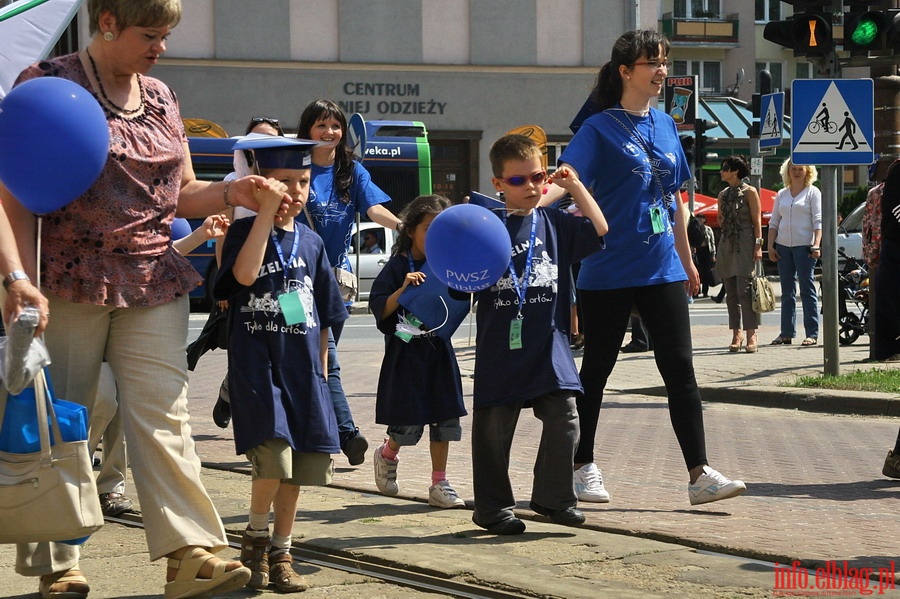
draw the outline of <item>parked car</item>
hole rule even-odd
[[[848,256],[859,260],[863,260],[862,241],[862,220],[865,207],[865,203],[862,203],[847,215],[838,228],[837,243],[838,249]],[[842,267],[844,262],[843,257],[839,257],[839,266]]]
[[[358,301],[367,301],[373,281],[391,256],[391,250],[396,238],[396,232],[373,222],[360,222],[360,231],[353,227],[349,257],[353,270],[357,274],[359,287]],[[379,254],[370,254],[360,250],[363,246],[362,237],[368,232],[373,232],[377,237],[378,245],[383,252]]]

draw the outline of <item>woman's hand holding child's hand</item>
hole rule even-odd
[[[273,216],[279,213],[282,206],[282,201],[287,191],[287,186],[275,179],[269,178],[260,186],[254,191],[254,196],[259,206],[258,213]]]
[[[289,207],[292,202],[291,196],[287,193],[287,187],[278,181],[271,179],[267,179],[257,175],[249,175],[232,182],[229,197],[232,203],[256,212],[260,212],[261,208],[257,194],[262,190],[271,190],[273,183],[277,184],[281,190],[281,199],[278,211],[281,215],[287,213]]]

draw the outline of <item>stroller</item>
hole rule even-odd
[[[839,313],[839,344],[844,345],[853,344],[861,335],[868,333],[869,287],[869,281],[867,265],[862,261],[846,255],[840,248],[837,253],[845,260],[844,265],[838,275],[839,293],[838,309]]]

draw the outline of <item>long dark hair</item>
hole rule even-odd
[[[402,223],[402,227],[394,244],[391,251],[393,256],[403,252],[408,252],[412,246],[412,239],[407,232],[411,231],[423,221],[426,215],[439,213],[452,205],[448,198],[438,195],[423,195],[417,197],[405,207],[398,217]]]
[[[335,118],[340,124],[343,136],[335,149],[335,159],[333,169],[333,188],[341,202],[346,204],[350,202],[350,189],[353,178],[353,154],[347,143],[348,128],[346,116],[339,106],[331,100],[321,99],[312,102],[306,107],[301,115],[298,127],[298,137],[309,139],[312,127],[316,122],[331,117]]]
[[[611,59],[600,68],[595,86],[592,91],[591,97],[598,111],[603,111],[617,104],[621,99],[623,91],[623,84],[621,75],[619,71],[620,66],[631,66],[644,56],[651,60],[658,58],[662,46],[665,58],[669,53],[671,46],[669,40],[663,35],[653,30],[634,30],[620,36],[615,43],[611,55]]]

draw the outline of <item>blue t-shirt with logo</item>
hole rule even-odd
[[[686,275],[675,248],[673,226],[675,209],[681,206],[677,192],[682,182],[690,178],[690,169],[683,152],[674,122],[668,114],[652,108],[647,116],[639,117],[615,107],[588,117],[558,160],[560,164],[566,163],[574,167],[583,183],[591,189],[609,225],[605,251],[595,253],[583,260],[577,283],[578,289],[601,290],[653,285],[686,280]],[[651,220],[651,207],[659,208],[663,231],[655,234]]]
[[[525,272],[532,220],[537,218],[531,270],[526,289],[521,332],[522,344],[521,349],[510,349],[510,324],[518,317],[519,299],[509,268],[495,285],[477,293],[477,332],[473,398],[475,408],[520,403],[560,390],[582,391],[580,379],[569,348],[571,265],[603,247],[603,239],[598,236],[591,221],[553,208],[537,208],[528,216],[508,216],[506,223],[512,246],[512,260],[520,285]]]
[[[313,227],[316,233],[323,239],[330,264],[352,272],[351,262],[347,254],[351,243],[352,229],[356,211],[365,216],[368,210],[375,205],[389,203],[392,199],[371,181],[371,176],[362,165],[354,161],[353,166],[353,173],[348,203],[342,202],[333,186],[334,166],[323,167],[312,164],[311,185],[307,206],[311,218],[315,221]],[[305,215],[301,213],[297,219],[308,225]]]
[[[308,228],[295,222],[293,232],[274,227],[275,240],[268,241],[258,277],[251,286],[243,286],[234,278],[233,267],[257,217],[253,216],[233,222],[224,240],[222,263],[214,285],[215,298],[229,300],[229,361],[228,377],[236,452],[242,454],[272,438],[285,439],[296,451],[314,453],[338,453],[341,448],[329,390],[321,362],[320,334],[322,330],[343,322],[348,316],[327,260],[321,239]],[[286,292],[297,292],[304,314],[303,322],[289,325],[277,297]],[[296,252],[291,260],[295,236],[299,236]],[[275,246],[276,239],[281,251],[280,256]]]

